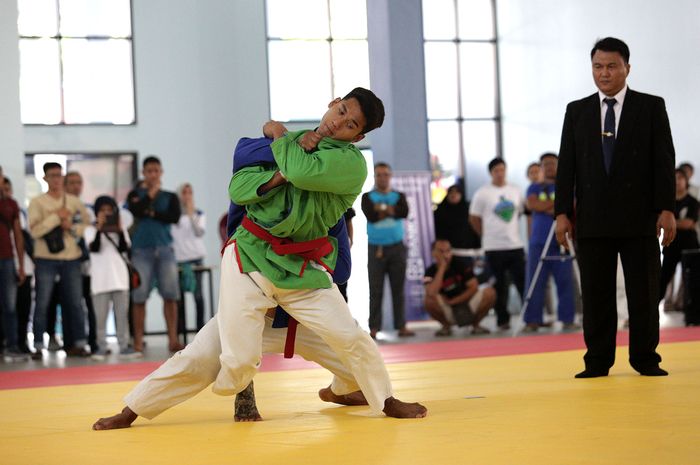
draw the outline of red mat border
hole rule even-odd
[[[380,345],[379,348],[387,364],[398,363],[472,358],[540,353],[585,349],[583,335],[579,333],[566,334],[524,336],[514,337],[452,340],[439,342]],[[163,361],[119,364],[103,364],[91,366],[11,371],[0,372],[0,390],[85,384],[103,383],[140,380],[160,365]],[[280,355],[265,355],[260,371],[277,371],[316,368],[316,364],[304,360],[296,356],[290,360],[286,360]],[[661,343],[668,343],[694,341],[700,340],[700,326],[690,328],[670,328],[661,330]],[[628,331],[619,331],[618,336],[618,346],[628,345]]]

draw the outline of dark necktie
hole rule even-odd
[[[616,135],[615,132],[615,117],[614,106],[617,100],[613,98],[606,98],[602,101],[608,106],[605,114],[603,131],[602,136],[602,147],[606,172],[609,174],[615,146]]]

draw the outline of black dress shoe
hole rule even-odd
[[[606,370],[600,370],[590,369],[588,368],[577,374],[576,373],[575,378],[591,378],[607,376],[609,370],[605,369]]]
[[[650,367],[642,369],[636,370],[643,376],[668,376],[668,372],[665,370],[657,366],[653,366],[655,367]]]

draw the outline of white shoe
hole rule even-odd
[[[128,348],[121,350],[120,349],[119,357],[120,359],[131,360],[136,359],[143,358],[143,352],[137,351],[132,348],[133,347],[128,347]]]

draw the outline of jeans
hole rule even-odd
[[[369,325],[370,329],[380,331],[382,327],[382,307],[385,275],[388,274],[392,296],[394,328],[398,330],[403,329],[405,325],[404,293],[407,253],[406,246],[402,243],[381,247],[381,253],[377,254],[380,246],[368,245],[368,260],[369,300],[370,308]]]
[[[202,293],[202,272],[194,272],[194,274],[196,285],[193,294],[196,311],[196,320],[197,330],[200,330],[204,325],[204,301]],[[178,302],[178,331],[182,332],[186,331],[185,324],[186,320],[185,315],[185,291],[181,287],[180,292],[180,298]],[[179,262],[178,265],[188,264],[192,266],[200,266],[204,263],[202,259],[190,260],[192,261]],[[179,271],[179,281],[183,272]]]
[[[138,288],[133,290],[131,298],[134,303],[141,304],[146,302],[152,288],[151,286],[154,278],[157,280],[157,286],[159,293],[164,300],[170,300],[177,301],[180,295],[177,265],[174,253],[172,246],[157,246],[159,247],[141,248],[132,248],[132,263],[139,272],[141,280],[141,284]]]
[[[14,260],[11,258],[7,259],[0,259],[0,312],[2,317],[3,328],[7,349],[16,349],[18,344],[17,335],[17,320],[16,307],[17,285],[17,277],[15,269]]]
[[[46,329],[47,321],[47,312],[55,284],[55,277],[60,275],[60,297],[62,312],[70,317],[63,320],[70,326],[70,333],[73,339],[75,348],[85,346],[85,325],[86,319],[82,304],[82,284],[81,263],[80,259],[72,260],[62,260],[36,259],[36,305],[33,323],[34,327],[34,342],[37,349],[43,348],[43,335]]]

